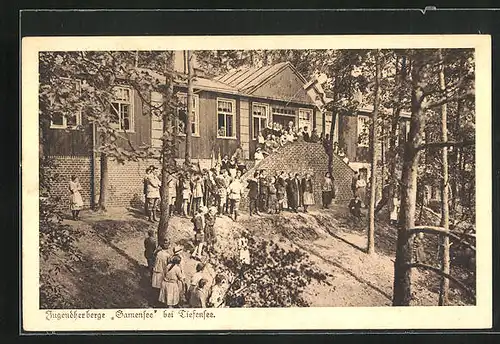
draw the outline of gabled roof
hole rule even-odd
[[[267,81],[289,66],[299,78],[306,84],[306,81],[289,61],[275,64],[259,67],[243,67],[230,71],[223,75],[216,77],[215,80],[225,83],[245,93],[250,94]]]
[[[239,94],[238,90],[233,87],[229,85],[219,81],[198,76],[193,77],[193,87],[197,89],[207,90],[225,93],[234,94]],[[165,76],[152,70],[148,69],[141,68],[137,68],[138,71],[147,73],[151,76],[156,79],[161,83],[167,82]],[[178,86],[187,86],[187,81],[178,79],[174,82]]]

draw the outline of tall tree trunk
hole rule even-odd
[[[380,103],[380,90],[381,72],[380,51],[378,49],[375,56],[375,65],[376,69],[375,78],[375,82],[374,109],[372,114],[370,130],[371,158],[370,194],[369,215],[368,241],[367,250],[368,254],[373,254],[375,251],[375,246],[374,242],[375,238],[375,208],[376,186],[376,179],[377,159],[378,151],[377,138],[377,122]]]
[[[192,125],[191,118],[193,111],[193,92],[194,94],[193,85],[193,73],[192,56],[192,52],[188,50],[187,52],[188,74],[188,81],[187,104],[187,111],[185,127],[186,129],[185,154],[185,164],[189,167],[191,164],[191,152],[192,130]]]
[[[449,230],[449,209],[448,172],[448,147],[442,147],[442,173],[441,196],[441,225],[445,230]],[[442,236],[440,241],[441,241],[442,258],[441,265],[442,272],[449,275],[450,269],[449,236]],[[447,305],[448,303],[449,280],[443,276],[441,276],[439,298],[439,306]],[[441,106],[441,114],[442,142],[448,142],[447,127],[447,105],[446,103]],[[440,84],[440,88],[444,91],[446,87],[444,69],[444,65],[441,48],[439,54],[441,62],[442,62],[439,75]]]
[[[100,185],[99,196],[98,209],[102,211],[106,211],[106,202],[108,186],[108,158],[107,154],[102,152],[100,155]]]
[[[401,206],[397,241],[396,256],[394,274],[393,299],[393,306],[409,306],[411,298],[411,270],[408,268],[411,263],[413,246],[411,240],[410,229],[414,228],[415,224],[416,203],[417,193],[417,176],[420,152],[417,149],[422,142],[423,133],[425,125],[425,110],[423,106],[424,97],[425,77],[420,75],[424,62],[419,59],[413,60],[412,80],[411,111],[412,112],[410,126],[409,138],[405,144],[401,185]]]
[[[170,215],[168,202],[169,196],[169,189],[168,184],[171,177],[169,168],[173,161],[175,163],[174,154],[176,150],[171,144],[175,145],[176,136],[177,120],[172,114],[173,110],[171,106],[171,99],[173,95],[173,75],[170,71],[174,70],[174,65],[173,52],[165,52],[165,65],[166,87],[164,88],[163,97],[164,105],[162,117],[163,119],[163,139],[161,155],[161,172],[160,205],[160,216],[157,235],[158,237],[158,244],[161,244],[166,238]],[[169,140],[170,136],[171,127],[176,128],[174,129],[173,142]],[[173,126],[169,125],[173,122]]]

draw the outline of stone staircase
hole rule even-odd
[[[313,175],[315,200],[317,204],[321,204],[321,184],[325,174],[328,169],[328,157],[321,143],[301,142],[290,143],[280,148],[275,152],[265,157],[258,166],[253,166],[242,176],[242,180],[245,181],[252,176],[256,170],[265,169],[268,175],[273,175],[277,172],[283,171],[293,173],[298,172],[302,177],[307,171]],[[337,191],[336,200],[342,202],[349,201],[352,197],[352,193],[350,188],[351,180],[354,171],[338,156],[334,154],[333,161],[333,174]]]

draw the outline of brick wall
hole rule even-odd
[[[58,181],[51,185],[50,190],[50,194],[53,196],[60,197],[61,201],[59,205],[59,209],[64,210],[69,208],[70,197],[69,184],[72,175],[78,176],[82,188],[81,192],[85,208],[90,207],[91,197],[91,161],[89,157],[77,156],[53,156],[52,159],[54,160],[55,166],[54,172],[58,175]]]
[[[328,169],[328,157],[322,145],[319,143],[296,142],[281,147],[277,152],[268,156],[258,165],[257,169],[266,169],[270,175],[280,171],[291,172],[299,172],[302,177],[305,172],[313,173],[315,200],[317,204],[321,204],[321,184],[325,174]],[[333,175],[337,189],[337,195],[336,199],[339,201],[348,201],[352,196],[350,185],[353,171],[348,165],[343,162],[341,158],[335,155],[333,163]],[[254,174],[255,167],[249,170],[243,177],[244,180]]]
[[[143,180],[146,168],[151,165],[161,168],[160,163],[158,159],[151,159],[136,161],[127,161],[122,164],[110,159],[108,161],[108,190],[106,203],[108,207],[129,207],[138,205],[138,200],[144,202],[143,187]],[[56,164],[55,171],[59,176],[59,182],[53,184],[50,191],[52,195],[61,197],[61,204],[59,208],[63,210],[69,209],[69,193],[68,184],[70,179],[73,174],[79,177],[82,188],[81,192],[85,208],[90,208],[92,196],[91,169],[91,157],[53,156]],[[95,166],[94,177],[94,182],[95,202],[97,203],[99,199],[100,177],[100,160],[97,156]],[[201,159],[200,164],[201,168],[210,168],[211,162],[209,159]],[[183,163],[182,159],[179,159],[178,163]]]

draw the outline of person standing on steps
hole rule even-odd
[[[83,207],[83,200],[80,192],[82,189],[78,178],[76,175],[72,175],[69,184],[69,189],[71,194],[70,197],[70,209],[72,213],[72,220],[80,220],[79,216],[80,212]]]
[[[322,203],[323,209],[327,209],[330,205],[332,201],[333,197],[334,188],[332,179],[330,173],[331,172],[326,172],[325,175],[322,185]]]
[[[247,181],[247,188],[249,189],[247,197],[248,197],[249,201],[249,215],[252,216],[253,214],[258,215],[260,215],[258,211],[259,188],[259,182],[258,180],[259,176],[259,172],[255,171],[257,172],[254,172],[253,178],[249,178]]]
[[[285,180],[286,185],[285,188],[287,204],[287,207],[288,211],[292,211],[293,200],[292,199],[292,186],[293,178],[292,173],[288,173],[288,174]]]
[[[261,148],[257,148],[254,154],[255,166],[257,166],[261,163],[264,158],[264,154]]]
[[[312,177],[310,173],[306,173],[306,174],[301,184],[303,196],[303,206],[304,212],[308,213],[308,207],[315,204],[314,199],[314,193]]]
[[[150,172],[146,178],[147,185],[146,186],[146,197],[148,204],[147,208],[148,208],[148,219],[151,223],[157,221],[156,214],[156,210],[160,196],[160,190],[161,182],[157,174],[157,168],[153,166],[150,166]]]
[[[241,172],[237,170],[236,176],[229,186],[229,190],[230,210],[230,217],[234,216],[233,220],[236,222],[239,214],[239,206],[241,198],[243,194],[243,185],[240,178],[241,176]]]

